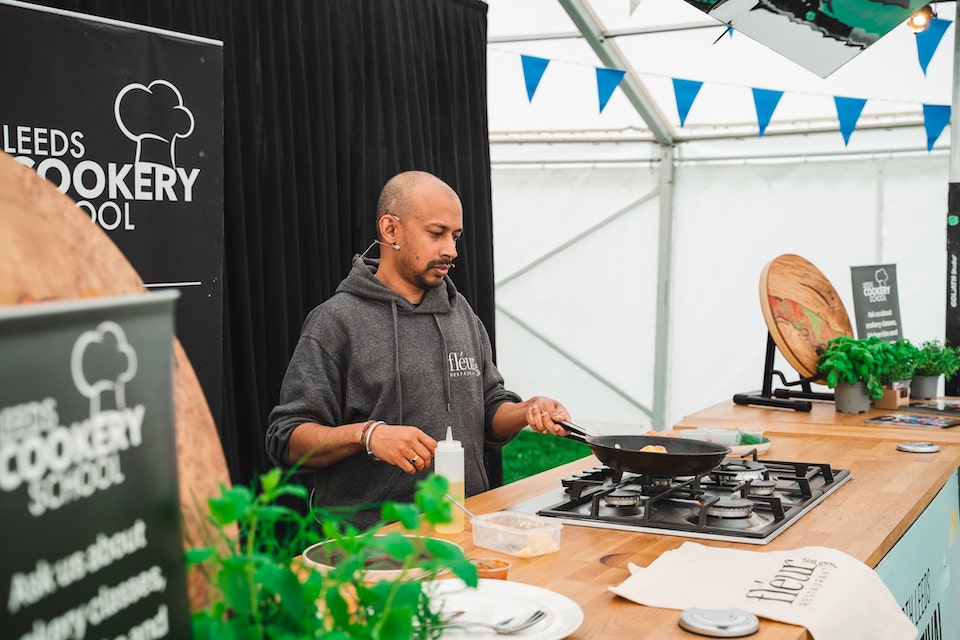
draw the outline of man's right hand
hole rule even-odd
[[[369,451],[378,459],[386,463],[392,464],[411,474],[423,471],[429,468],[435,453],[438,442],[418,428],[413,426],[381,424],[374,430],[369,439]]]

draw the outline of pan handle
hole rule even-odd
[[[585,437],[590,437],[594,435],[590,433],[582,427],[570,421],[560,421],[556,424],[560,424],[563,428],[579,437],[575,437],[572,439],[583,441]]]

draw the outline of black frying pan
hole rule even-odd
[[[729,447],[715,443],[676,437],[625,435],[597,436],[589,434],[579,426],[567,421],[558,423],[571,433],[568,437],[586,443],[601,462],[613,469],[660,477],[692,476],[708,472],[723,460],[732,451]],[[639,451],[647,445],[660,445],[666,448],[666,453]]]

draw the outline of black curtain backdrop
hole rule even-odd
[[[465,226],[453,279],[485,323],[494,341],[493,257],[486,87],[486,4],[476,0],[42,0],[35,3],[224,41],[224,259],[224,409],[221,438],[234,484],[247,484],[269,466],[262,446],[267,417],[277,399],[281,381],[307,311],[331,295],[350,266],[352,255],[363,251],[373,239],[376,200],[386,179],[403,170],[417,169],[432,172],[455,188],[463,201]],[[493,483],[500,484],[502,476],[499,453],[489,458]]]

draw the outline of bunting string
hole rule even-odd
[[[864,107],[868,99],[832,95],[844,144],[848,145]],[[951,21],[934,18],[926,31],[916,34],[918,60],[924,74],[945,32]],[[751,87],[757,119],[759,138],[763,136],[785,91],[755,87]],[[927,141],[927,150],[931,151],[938,138],[950,120],[951,105],[921,104]],[[671,77],[681,127],[685,126],[687,118],[703,85],[704,81]],[[550,63],[554,60],[519,53],[521,61],[528,101],[532,102],[538,87]],[[599,112],[602,112],[625,76],[625,70],[595,66]],[[658,74],[643,73],[650,76],[669,77]],[[573,65],[588,66],[575,62],[565,62]],[[500,51],[517,56],[514,51]],[[732,36],[732,28],[725,32]]]

